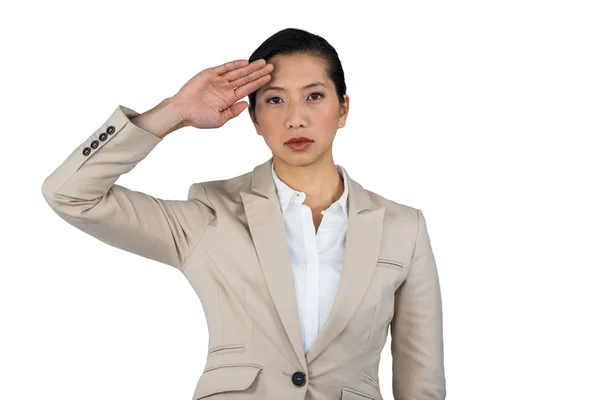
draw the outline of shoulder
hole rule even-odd
[[[215,208],[213,203],[225,201],[235,201],[240,198],[240,191],[250,191],[252,171],[251,171],[226,179],[205,181],[192,183],[189,189],[188,195],[188,199],[193,200],[203,199],[209,201]]]

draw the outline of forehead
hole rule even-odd
[[[272,79],[265,85],[258,90],[262,93],[274,87],[281,91],[289,91],[304,90],[311,87],[319,87],[324,89],[331,88],[333,84],[327,76],[325,72],[325,62],[320,58],[315,56],[304,54],[294,54],[290,55],[276,55],[268,60],[274,67],[270,74]],[[316,85],[315,82],[320,82],[326,86]]]

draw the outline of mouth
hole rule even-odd
[[[303,141],[296,141],[288,142],[284,145],[291,149],[295,151],[303,151],[308,149],[312,147],[313,141],[311,140],[305,140]]]
[[[299,137],[297,138],[293,138],[284,143],[286,144],[301,143],[308,142],[313,142],[315,141],[304,137]]]

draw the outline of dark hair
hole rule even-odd
[[[274,34],[263,42],[252,54],[248,60],[250,63],[259,59],[264,59],[268,63],[270,58],[276,55],[308,54],[322,58],[326,65],[326,74],[334,83],[340,104],[344,103],[344,96],[346,93],[346,88],[344,72],[336,50],[323,38],[315,34],[310,33],[304,30],[293,28],[286,28]],[[248,111],[254,112],[256,103],[256,90],[248,95],[249,101]]]

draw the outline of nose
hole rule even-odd
[[[290,102],[287,108],[286,113],[286,126],[291,129],[306,128],[307,124],[304,108],[300,105],[295,105],[294,102]]]

